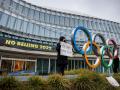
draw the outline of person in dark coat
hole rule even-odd
[[[117,55],[115,58],[114,56],[113,65],[113,71],[114,73],[118,73],[119,67],[119,57]]]
[[[56,63],[57,67],[57,72],[63,75],[64,75],[64,71],[68,63],[67,56],[60,55],[60,49],[61,47],[60,42],[66,42],[65,37],[61,36],[59,40],[59,43],[57,43],[57,48],[56,46],[57,54],[57,59]]]

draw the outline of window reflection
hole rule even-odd
[[[34,24],[33,34],[35,35],[39,35],[39,25]]]
[[[64,17],[62,16],[60,16],[60,25],[63,26],[64,26]]]
[[[19,4],[17,10],[18,13],[21,14],[22,14],[23,6]]]
[[[29,12],[28,17],[29,15],[29,18],[33,19],[34,14],[34,10],[32,9],[30,9]]]
[[[26,7],[24,7],[22,14],[26,16],[28,15],[28,10],[30,10]]]
[[[44,31],[45,33],[44,28],[45,27],[40,27],[40,31],[39,34],[40,36],[44,36]]]
[[[50,15],[50,23],[53,24],[54,24],[54,16],[52,15]]]
[[[22,21],[21,31],[26,33],[26,29],[28,24],[28,22],[24,21]]]
[[[5,26],[6,26],[8,18],[8,15],[3,13],[1,18],[0,25]]]
[[[18,19],[17,18],[15,24],[14,28],[15,30],[20,31],[21,26],[22,22],[22,20]]]
[[[45,22],[48,23],[49,23],[49,20],[50,16],[49,18],[50,15],[46,13],[45,14]]]
[[[10,15],[8,22],[7,27],[11,29],[13,29],[14,24],[15,20],[15,18],[11,16]]]
[[[40,12],[40,21],[43,22],[44,22],[44,19],[45,17],[43,12]]]
[[[49,29],[45,28],[45,37],[49,37]]]
[[[39,21],[39,11],[34,10],[36,11],[35,12],[34,19]]]
[[[69,27],[70,26],[69,23],[70,22],[69,17],[66,17],[65,20],[65,25]],[[78,21],[77,24],[78,26]]]
[[[33,23],[28,23],[27,32],[27,33],[32,34],[33,32]]]

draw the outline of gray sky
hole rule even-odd
[[[92,16],[93,16],[105,19],[115,21],[120,23],[120,0],[26,0],[26,1],[34,4],[37,5],[45,7],[55,8],[63,10],[67,10],[77,12],[85,14]]]

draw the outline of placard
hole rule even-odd
[[[61,46],[60,55],[72,57],[73,56],[72,45],[64,42],[60,42]]]
[[[119,87],[120,86],[118,82],[111,76],[110,77],[106,77],[106,78],[111,85],[117,87]]]

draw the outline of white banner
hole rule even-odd
[[[61,44],[61,46],[60,55],[67,56],[73,57],[71,56],[73,56],[72,45],[64,42],[59,43]]]
[[[106,78],[111,85],[117,87],[119,87],[120,86],[118,82],[111,76],[110,77],[106,77]]]

